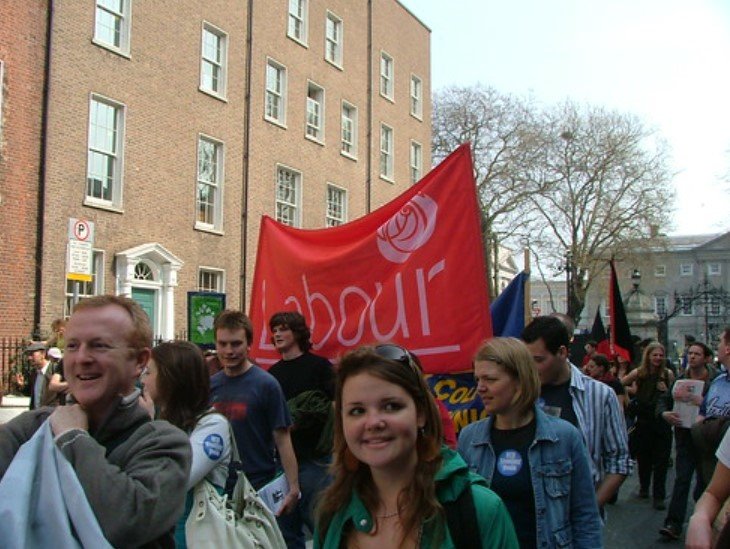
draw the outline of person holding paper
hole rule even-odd
[[[690,428],[698,414],[701,402],[717,372],[711,364],[713,353],[707,346],[700,342],[693,342],[687,350],[687,367],[684,373],[673,386],[671,394],[659,404],[667,409],[662,412],[662,418],[674,427],[676,454],[675,461],[676,473],[674,486],[664,525],[658,532],[666,539],[678,540],[681,536],[693,474],[696,478],[694,500],[698,499],[704,489],[704,484],[700,475],[695,475],[696,469],[695,449],[692,440]],[[690,422],[683,422],[678,407],[694,413],[694,419]],[[674,411],[670,409],[674,400]]]

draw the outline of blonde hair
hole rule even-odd
[[[522,413],[533,407],[540,394],[540,383],[538,373],[532,357],[524,342],[518,339],[510,337],[498,337],[484,342],[478,350],[474,358],[475,362],[489,361],[500,365],[508,375],[517,381],[519,388],[513,403]]]

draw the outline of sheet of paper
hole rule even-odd
[[[281,474],[265,485],[258,491],[259,495],[270,510],[275,514],[277,514],[282,506],[285,498],[289,491],[289,486],[284,474]]]
[[[679,414],[682,427],[689,428],[695,423],[699,412],[699,405],[683,400],[689,396],[701,396],[704,384],[702,380],[692,380],[682,379],[675,382],[672,393],[674,400],[674,406],[673,411]]]

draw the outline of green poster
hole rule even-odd
[[[200,292],[188,292],[188,340],[205,348],[210,348],[214,347],[215,341],[215,335],[213,329],[213,323],[215,318],[218,313],[225,309],[225,294],[220,293]]]

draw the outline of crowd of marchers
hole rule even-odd
[[[616,503],[621,485],[637,464],[640,490],[634,496],[667,513],[661,535],[671,540],[681,539],[691,490],[696,503],[685,533],[690,548],[730,547],[730,531],[723,508],[730,495],[730,327],[720,336],[716,368],[711,348],[691,340],[679,369],[668,364],[662,344],[647,340],[635,367],[622,357],[598,354],[590,341],[582,365],[573,364],[569,355],[574,326],[562,315],[538,317],[525,327],[520,338],[494,337],[481,344],[473,359],[473,374],[487,416],[456,433],[448,412],[429,390],[417,354],[391,342],[379,342],[344,353],[336,365],[312,352],[311,332],[302,313],[287,311],[274,314],[269,321],[271,341],[282,358],[265,370],[248,357],[255,330],[241,311],[225,310],[214,319],[215,351],[206,355],[190,342],[172,341],[153,346],[149,318],[133,299],[106,295],[81,300],[68,320],[54,327],[54,340],[29,344],[31,409],[0,427],[0,491],[10,523],[25,524],[27,528],[5,528],[0,545],[19,546],[56,534],[82,546],[80,527],[60,531],[54,518],[70,492],[62,489],[36,518],[12,513],[21,482],[59,484],[27,467],[30,445],[48,431],[51,452],[70,466],[102,541],[116,547],[184,547],[205,544],[192,534],[195,489],[205,482],[221,495],[229,494],[240,470],[257,491],[285,479],[274,514],[286,547],[302,549],[310,538],[315,548],[591,548],[602,547],[607,505]],[[674,438],[676,477],[667,508],[666,480]],[[21,531],[28,539],[7,540]]]

